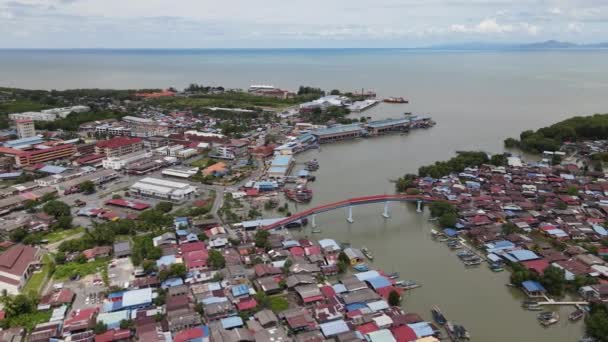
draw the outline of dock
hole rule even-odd
[[[562,302],[552,301],[551,300],[549,301],[538,302],[539,305],[563,305],[567,306],[572,305],[572,306],[589,305],[589,302],[581,301],[564,301]]]

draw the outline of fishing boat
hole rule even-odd
[[[502,264],[500,263],[490,263],[489,268],[494,272],[500,272],[504,271],[504,268]]]
[[[532,311],[540,311],[542,310],[542,306],[536,301],[531,300],[527,300],[522,303],[522,307],[527,310]]]
[[[386,103],[390,103],[405,104],[410,102],[406,99],[402,97],[389,97],[385,99],[382,101]]]
[[[369,271],[369,267],[365,264],[363,263],[359,263],[361,264],[354,265],[353,267],[356,271],[360,272],[364,272]]]
[[[433,319],[437,324],[442,325],[446,324],[447,321],[445,317],[441,311],[438,306],[434,305],[431,309],[431,311]]]
[[[400,274],[397,272],[393,272],[389,274],[386,276],[390,279],[396,279],[400,277]]]
[[[458,257],[462,259],[465,258],[475,256],[475,255],[472,251],[468,249],[464,249],[464,250],[458,252],[457,255]]]
[[[541,325],[545,326],[549,326],[558,322],[559,320],[559,315],[557,312],[553,312],[549,311],[551,312],[542,312],[538,314],[537,318],[541,324]]]
[[[395,286],[408,290],[414,289],[420,287],[421,287],[421,285],[412,280],[400,280],[395,283]]]
[[[440,232],[434,229],[431,229],[431,235],[432,237],[436,237],[443,236],[443,233]]]
[[[472,258],[468,260],[464,261],[465,266],[469,266],[470,267],[479,265],[482,263],[482,259],[478,257],[474,258]]]
[[[458,325],[454,324],[453,328],[456,339],[461,340],[470,340],[470,335],[468,331],[462,325]]]
[[[451,249],[456,250],[454,249],[459,249],[463,248],[463,245],[459,242],[461,241],[455,240],[451,240],[447,242],[448,247]]]
[[[574,322],[579,320],[584,317],[585,313],[584,310],[580,309],[576,309],[576,310],[569,314],[568,318],[569,320]]]
[[[316,228],[311,231],[311,232],[316,234],[321,233],[322,233],[322,230],[318,228]]]
[[[314,159],[307,161],[305,164],[305,169],[308,171],[315,171],[319,169],[319,164],[317,160],[318,159]]]
[[[373,255],[370,250],[366,247],[362,247],[361,250],[362,254],[371,261],[374,259]]]

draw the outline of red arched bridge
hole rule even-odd
[[[308,217],[311,216],[313,220],[312,225],[315,226],[315,215],[321,213],[341,208],[348,208],[348,214],[347,221],[353,223],[352,212],[353,206],[377,203],[385,203],[383,215],[386,219],[389,217],[388,202],[414,202],[418,204],[417,210],[420,212],[422,203],[443,202],[455,204],[458,202],[421,195],[405,195],[401,194],[385,195],[376,195],[352,198],[341,201],[315,207],[295,214],[273,223],[262,227],[262,229],[269,230],[279,228]]]

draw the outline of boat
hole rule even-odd
[[[393,272],[389,274],[386,276],[390,279],[395,279],[399,278],[400,274],[397,272]]]
[[[369,271],[369,267],[365,264],[363,263],[359,263],[361,264],[354,265],[353,267],[356,271],[360,272],[364,272]]]
[[[468,331],[461,325],[454,324],[453,328],[455,337],[459,340],[470,340],[470,335]]]
[[[298,187],[300,188],[292,189],[285,189],[284,192],[287,198],[293,201],[301,203],[305,202],[309,202],[312,198],[312,191],[313,190],[302,187]]]
[[[421,287],[421,285],[412,280],[401,280],[394,283],[396,284],[394,285],[407,290],[414,289],[420,287]]]
[[[406,104],[410,102],[406,99],[402,97],[389,97],[385,99],[384,98],[383,102],[388,103]]]
[[[576,310],[569,314],[568,319],[571,321],[577,321],[584,317],[585,313],[584,310],[580,309],[576,309]]]
[[[463,258],[475,256],[475,255],[472,251],[468,249],[466,249],[459,251],[457,254],[458,257],[462,259]]]
[[[500,272],[504,271],[504,268],[502,264],[500,263],[490,263],[489,268],[494,272]]]
[[[455,240],[451,240],[447,242],[448,247],[451,249],[459,249],[463,248],[463,245],[459,242],[461,241]]]
[[[559,314],[556,312],[548,311],[550,312],[542,312],[538,314],[537,318],[541,324],[541,325],[545,326],[549,326],[558,322],[559,320]]]
[[[464,261],[465,266],[476,266],[481,264],[482,263],[482,259],[478,257],[474,258],[472,258],[469,260]]]
[[[434,305],[431,309],[431,311],[433,319],[437,324],[442,325],[446,324],[447,321],[445,317],[441,311],[438,306]]]
[[[311,232],[316,234],[321,233],[322,233],[322,230],[318,228],[316,228],[311,231]]]
[[[315,171],[319,169],[319,164],[317,160],[318,159],[314,159],[307,161],[305,164],[305,169],[308,171]]]
[[[538,311],[542,310],[542,306],[536,301],[531,300],[527,300],[522,303],[522,307],[527,310],[532,311]]]
[[[362,247],[361,250],[362,254],[371,261],[374,259],[373,255],[370,250],[366,247]]]

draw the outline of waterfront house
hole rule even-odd
[[[356,265],[360,263],[364,262],[365,258],[361,251],[360,250],[355,248],[350,247],[345,249],[344,248],[344,253],[348,258],[351,265]]]
[[[533,298],[545,298],[546,292],[546,290],[539,282],[535,281],[529,280],[528,281],[524,281],[521,285],[524,292],[528,297]]]

